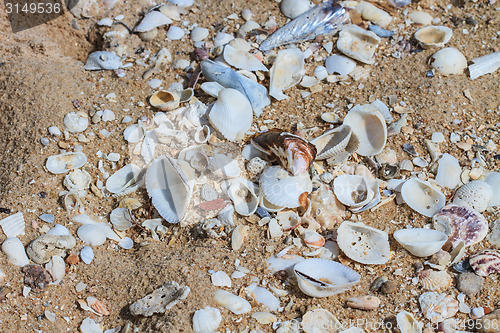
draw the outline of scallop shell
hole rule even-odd
[[[362,176],[356,175],[341,175],[334,178],[333,187],[336,198],[343,204],[350,207],[351,210],[357,210],[369,205],[374,198],[376,193],[371,185],[372,181]],[[377,185],[377,194],[378,192],[378,183]]]
[[[455,193],[452,203],[456,205],[467,206],[479,212],[482,212],[487,209],[490,201],[493,196],[493,192],[492,188],[489,184],[484,181],[480,180],[475,180],[464,185],[459,188]]]
[[[327,131],[320,136],[310,141],[315,146],[317,151],[316,160],[322,160],[334,157],[344,152],[348,145],[351,137],[352,133],[350,126],[346,125],[342,125],[338,127]]]
[[[447,75],[462,74],[464,70],[467,66],[467,60],[461,52],[455,48],[443,48],[431,56],[432,61],[431,66],[437,70],[441,74],[447,76]]]
[[[235,48],[227,43],[224,48],[224,52],[223,55],[224,59],[228,64],[237,68],[246,70],[251,71],[262,71],[267,72],[268,70],[255,56],[243,50]]]
[[[476,274],[482,276],[488,276],[489,274],[496,273],[500,271],[500,250],[487,249],[480,252],[469,257],[469,262],[470,266],[471,266]]]
[[[356,151],[359,154],[365,156],[370,156],[379,154],[384,148],[387,140],[387,129],[385,119],[377,108],[369,103],[365,105],[356,105],[350,110],[344,119],[343,124],[350,126],[353,132],[359,140],[359,146]]]
[[[259,204],[258,191],[259,189],[257,185],[245,179],[240,178],[234,181],[228,190],[228,196],[232,201],[234,205],[235,211],[239,214],[243,216],[249,216],[253,214],[257,209]]]
[[[61,174],[73,169],[77,169],[83,166],[87,161],[86,155],[81,152],[70,152],[48,157],[46,163],[46,167],[48,171],[54,174]]]
[[[333,226],[342,222],[346,216],[345,207],[336,197],[328,186],[323,185],[317,190],[311,193],[310,197],[311,205],[311,213],[313,218],[326,230],[330,230]]]
[[[143,125],[138,124],[134,124],[129,126],[123,131],[124,138],[127,142],[132,143],[136,143],[143,139],[146,133],[146,130]]]
[[[346,256],[355,261],[365,264],[384,264],[389,260],[390,254],[390,248],[387,234],[383,231],[370,227],[360,222],[356,223],[348,221],[344,221],[337,230],[337,243],[340,249],[344,252]]]
[[[415,319],[411,313],[405,311],[401,311],[396,317],[397,325],[401,333],[422,333],[423,324]]]
[[[484,216],[472,209],[464,206],[452,205],[447,205],[438,213],[433,218],[434,228],[443,232],[449,236],[448,240],[451,241],[454,247],[458,245],[462,241],[468,246],[481,242],[486,236],[488,232],[488,223]]]
[[[459,185],[461,181],[460,176],[462,172],[461,168],[457,159],[451,155],[444,153],[438,161],[438,167],[436,176],[435,180],[439,186],[446,187],[452,189]]]
[[[316,149],[314,145],[299,137],[290,133],[275,129],[260,134],[253,138],[252,141],[253,146],[261,151],[278,158],[282,167],[289,171],[296,176],[307,171],[314,160],[316,155]]]
[[[445,271],[436,271],[431,269],[427,269],[420,272],[418,276],[419,282],[422,286],[424,290],[427,290],[441,292],[449,288],[453,281],[452,277]]]
[[[106,184],[106,189],[110,192],[117,195],[125,195],[130,193],[138,189],[143,183],[143,175],[142,170],[139,166],[132,164],[128,164],[122,168],[117,171],[107,179]]]
[[[423,181],[417,178],[412,178],[403,183],[401,190],[401,195],[406,204],[411,208],[424,216],[431,217],[440,211],[445,205],[446,199],[443,193],[436,189],[428,182]]]
[[[304,315],[301,322],[301,326],[304,332],[307,333],[339,332],[339,331],[343,326],[338,320],[332,313],[325,309],[319,309],[307,311]],[[298,330],[291,329],[284,332],[293,332]]]
[[[453,34],[453,32],[450,28],[443,26],[430,26],[419,29],[415,32],[414,37],[421,43],[424,48],[437,47],[442,47],[449,41]]]
[[[425,318],[429,319],[432,323],[436,323],[444,321],[447,318],[454,316],[458,311],[458,301],[453,298],[452,296],[441,293],[431,291],[423,293],[419,298],[419,302],[420,306]]]
[[[250,129],[253,119],[253,114],[251,105],[246,96],[234,89],[226,88],[219,92],[217,101],[212,107],[208,117],[212,125],[228,140],[233,142],[237,142],[242,140],[246,132]]]
[[[271,166],[265,170],[261,175],[259,183],[262,192],[265,197],[271,204],[279,207],[294,208],[301,206],[301,195],[304,193],[310,193],[312,190],[312,183],[307,173],[303,173],[297,176],[293,176],[285,170],[278,166]]]
[[[133,226],[132,221],[132,216],[130,210],[125,208],[115,208],[110,214],[110,220],[112,224],[114,229],[120,231],[124,231],[128,229]]]
[[[270,80],[269,95],[278,100],[282,100],[288,98],[282,91],[294,86],[300,82],[305,72],[304,69],[304,56],[303,52],[296,48],[292,48],[279,51],[275,61],[270,71]]]
[[[311,297],[328,297],[346,291],[358,283],[362,279],[360,275],[350,268],[337,262],[326,259],[321,259],[313,258],[303,260],[296,264],[293,269],[295,275],[297,279],[298,285],[302,292]]]
[[[147,192],[151,199],[154,206],[162,217],[170,223],[178,223],[183,219],[187,211],[190,201],[193,189],[185,173],[177,164],[175,160],[167,156],[161,156],[153,161],[146,173],[145,179]]]
[[[164,111],[168,111],[176,109],[179,105],[180,101],[180,95],[176,92],[172,92],[164,90],[161,90],[154,93],[150,98],[150,104],[154,107],[160,110]]]
[[[22,212],[18,212],[7,217],[1,220],[0,221],[0,225],[5,235],[9,238],[16,237],[20,235],[25,235],[25,223],[24,216]]]
[[[158,11],[152,11],[147,13],[138,25],[134,28],[134,32],[147,32],[152,30],[158,27],[170,24],[174,22],[168,17],[162,13]]]
[[[9,237],[3,242],[2,246],[2,250],[5,254],[8,260],[13,264],[21,267],[25,266],[29,264],[29,260],[26,253],[24,246],[18,238],[14,237]]]
[[[194,313],[192,321],[193,321],[193,329],[194,333],[216,333],[222,319],[220,311],[216,308],[210,307],[208,306],[203,309],[198,310]]]
[[[337,48],[344,54],[354,59],[367,64],[372,64],[376,61],[373,58],[374,53],[381,39],[373,32],[364,30],[364,29],[354,24],[350,24],[343,27],[339,34],[339,37],[337,41]]]
[[[226,291],[222,290],[217,290],[214,294],[214,301],[221,306],[227,309],[235,314],[243,314],[251,311],[251,307],[250,303],[241,297],[235,295]]]
[[[492,189],[496,189],[500,188],[500,173],[498,172],[491,172],[487,174],[486,175],[484,180]],[[498,191],[493,191],[493,194],[491,199],[490,200],[489,205],[490,207],[494,207],[500,205],[500,191],[496,190]]]
[[[86,171],[81,170],[77,169],[65,176],[63,183],[69,191],[73,191],[79,195],[80,197],[84,197],[87,193],[86,191],[89,187],[91,182],[91,178],[90,174]]]
[[[394,232],[394,237],[401,245],[404,248],[412,254],[418,257],[428,257],[438,252],[448,239],[448,236],[443,232],[436,230],[421,228],[412,228],[410,229],[405,229]]]

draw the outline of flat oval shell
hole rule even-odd
[[[438,252],[448,239],[448,236],[443,232],[436,230],[421,228],[413,228],[409,229],[405,229],[394,232],[394,237],[401,245],[404,248],[412,254],[418,257],[425,257],[430,256]]]
[[[356,223],[348,221],[344,221],[337,230],[337,243],[340,249],[352,260],[365,264],[384,264],[389,260],[390,254],[390,248],[387,233],[377,229],[368,226],[362,223]]]
[[[81,152],[70,152],[48,157],[46,164],[48,171],[54,174],[61,174],[73,169],[77,169],[83,166],[87,162],[87,158],[85,154]]]

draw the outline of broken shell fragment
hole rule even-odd
[[[472,59],[473,64],[469,65],[469,69],[470,77],[473,80],[479,77],[490,73],[494,73],[500,66],[500,51],[492,53],[476,58]]]
[[[216,303],[234,313],[235,314],[243,314],[251,311],[251,307],[250,303],[241,297],[235,295],[226,291],[222,290],[217,290],[214,294],[214,299]]]
[[[415,319],[411,313],[405,311],[401,311],[396,317],[398,327],[401,332],[402,333],[422,333],[423,323],[420,322]]]
[[[143,183],[143,178],[142,169],[138,166],[134,164],[127,164],[122,168],[117,171],[107,179],[106,184],[106,189],[110,192],[117,195],[125,195],[130,193],[138,189]]]
[[[299,83],[305,73],[304,68],[304,56],[303,52],[296,48],[291,48],[279,51],[274,63],[270,71],[270,80],[269,95],[279,100],[282,100],[288,98],[282,91],[292,87]]]
[[[345,76],[351,73],[355,69],[356,65],[355,61],[345,56],[339,54],[335,54],[328,57],[325,62],[325,66],[327,70],[328,74],[332,74],[337,73],[340,75]]]
[[[73,169],[77,169],[83,166],[87,161],[87,157],[81,152],[68,152],[70,153],[65,153],[48,157],[46,164],[46,167],[48,171],[54,174],[61,174]]]
[[[237,49],[232,46],[228,44],[224,47],[224,51],[223,55],[224,59],[228,64],[237,68],[246,70],[251,71],[262,71],[267,72],[268,70],[255,56],[245,51],[246,50]]]
[[[424,48],[437,47],[441,47],[445,45],[449,41],[453,34],[452,30],[450,28],[443,26],[429,26],[420,29],[416,31],[414,37],[421,43]]]
[[[222,319],[220,311],[216,308],[210,307],[208,306],[203,309],[198,310],[194,313],[192,321],[193,321],[193,331],[196,333],[216,333]]]
[[[301,206],[300,198],[303,193],[310,193],[312,190],[312,183],[307,173],[303,173],[297,176],[290,175],[290,173],[278,166],[271,166],[262,172],[259,182],[260,188],[264,196],[272,205],[280,207],[293,208]]]
[[[451,296],[443,293],[433,292],[424,292],[419,298],[419,302],[420,306],[425,318],[429,319],[432,323],[436,323],[444,321],[447,318],[454,316],[458,311],[458,301]]]
[[[455,48],[448,47],[440,50],[432,55],[432,61],[431,66],[437,70],[441,74],[447,76],[447,75],[462,74],[464,70],[467,66],[467,60],[461,52]]]
[[[71,112],[67,114],[66,114],[63,120],[65,129],[72,133],[78,133],[82,132],[86,130],[89,122],[87,114],[82,112]]]
[[[160,110],[164,111],[168,111],[176,109],[179,105],[180,101],[180,97],[178,93],[164,90],[161,90],[154,93],[150,98],[150,104],[154,107]]]
[[[186,286],[180,286],[176,281],[172,281],[155,290],[150,294],[138,300],[129,306],[130,313],[135,316],[140,315],[148,317],[152,316],[155,313],[163,313],[175,306],[179,301],[185,299],[188,295],[190,291],[190,288]]]
[[[311,8],[311,2],[308,0],[283,0],[280,4],[280,9],[284,16],[293,19],[297,17],[305,12]]]
[[[259,304],[261,304],[268,308],[271,311],[278,311],[280,306],[280,302],[278,298],[265,288],[257,286],[257,283],[253,283],[244,289],[245,293],[254,301]]]
[[[488,276],[489,274],[496,273],[500,271],[500,250],[487,249],[473,255],[469,259],[469,263],[472,268],[477,275],[484,276]]]
[[[127,142],[132,143],[136,143],[143,139],[146,133],[146,130],[143,125],[138,124],[134,124],[129,126],[123,131],[124,138]]]
[[[411,208],[424,216],[431,217],[440,211],[444,207],[446,199],[443,193],[434,188],[429,182],[425,182],[415,177],[405,181],[401,188],[401,194],[406,204]]]
[[[18,238],[14,237],[9,237],[3,242],[2,246],[2,250],[5,254],[8,260],[14,265],[23,267],[29,264],[29,260],[26,253],[24,246]]]
[[[438,252],[448,239],[448,236],[443,232],[436,230],[421,228],[413,228],[409,229],[405,229],[394,232],[394,237],[401,245],[404,248],[412,254],[418,257],[425,257],[430,256]]]
[[[377,309],[380,305],[381,302],[379,298],[375,296],[367,295],[368,296],[353,297],[348,299],[347,302],[347,306],[353,308],[363,310],[373,310]]]
[[[466,206],[471,208],[481,213],[482,212],[487,209],[490,201],[493,196],[493,191],[490,185],[484,181],[480,180],[475,180],[464,185],[459,188],[455,193],[453,200],[453,204],[456,205]]]
[[[228,188],[228,194],[229,198],[233,201],[235,211],[239,214],[243,216],[250,216],[257,210],[259,203],[258,193],[259,189],[257,185],[245,179],[238,179]]]
[[[87,193],[86,191],[89,187],[91,182],[91,178],[90,174],[86,171],[77,169],[65,176],[63,183],[69,191],[72,191],[78,194],[79,197],[84,197]]]
[[[361,1],[356,8],[363,18],[364,19],[372,22],[383,28],[386,28],[392,20],[391,15],[385,11],[377,7],[369,2]]]
[[[346,215],[344,206],[336,197],[328,186],[323,185],[317,190],[311,193],[310,197],[311,205],[311,213],[315,221],[321,225],[323,229],[328,230],[332,229],[333,226],[342,222]]]
[[[339,37],[337,41],[337,48],[344,54],[354,59],[367,64],[372,64],[376,61],[372,58],[381,39],[373,32],[364,30],[364,29],[354,24],[350,24],[343,27],[339,34]]]
[[[25,223],[24,216],[22,212],[18,212],[7,217],[1,220],[0,221],[0,225],[3,231],[7,238],[16,237],[20,235],[25,235]]]
[[[445,153],[438,161],[438,168],[435,180],[439,186],[446,187],[452,189],[459,185],[461,181],[460,176],[462,172],[461,168],[457,159],[449,154]]]
[[[496,189],[500,188],[500,173],[498,172],[491,172],[487,174],[486,175],[484,180],[492,189]],[[489,205],[490,207],[494,207],[500,205],[500,191],[493,191],[493,194],[491,199],[490,200]]]
[[[130,210],[125,208],[115,208],[110,214],[110,220],[112,224],[114,229],[120,231],[124,231],[128,229],[133,226],[132,221],[132,216]]]
[[[344,119],[343,124],[349,126],[359,141],[359,145],[356,151],[359,154],[365,156],[370,156],[379,154],[384,148],[387,140],[387,129],[385,119],[377,108],[371,104],[367,104],[365,105],[356,105],[350,110]]]

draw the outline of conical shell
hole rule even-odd
[[[183,219],[187,211],[190,201],[193,189],[186,175],[177,164],[175,160],[167,156],[161,156],[152,162],[147,171],[145,176],[146,188],[154,206],[162,217],[170,223],[178,223]]]
[[[355,261],[365,264],[384,264],[389,260],[390,250],[387,233],[377,229],[368,226],[362,223],[356,223],[348,221],[344,221],[337,230],[337,243],[340,249],[344,252],[346,256]]]
[[[220,91],[216,102],[212,107],[209,116],[210,123],[228,140],[233,142],[237,142],[242,140],[245,134],[251,127],[253,116],[252,108],[247,98],[240,92],[234,89],[227,88]]]
[[[350,126],[353,132],[359,140],[359,146],[356,151],[359,154],[365,156],[370,156],[379,154],[384,148],[387,140],[387,129],[385,120],[380,112],[373,105],[368,104],[364,105],[357,105],[350,110],[344,119],[343,124]]]
[[[467,206],[479,212],[486,210],[490,201],[493,196],[493,191],[490,185],[484,181],[480,180],[475,180],[464,185],[459,188],[455,193],[453,200],[453,204],[458,205]]]
[[[1,220],[0,221],[0,225],[3,231],[7,238],[16,237],[20,235],[25,235],[25,223],[24,216],[22,212],[17,213],[9,216]]]
[[[420,272],[418,276],[420,285],[426,290],[441,292],[448,289],[451,285],[453,281],[452,277],[445,271],[436,271],[431,269],[427,269]]]
[[[176,109],[179,105],[180,101],[180,95],[176,92],[172,92],[164,90],[161,90],[154,93],[150,98],[150,104],[154,107],[160,110],[164,111],[168,111]]]
[[[429,183],[416,178],[411,178],[405,182],[401,188],[401,194],[403,199],[410,208],[427,217],[431,217],[440,211],[444,207],[446,200],[444,194],[437,190]]]
[[[448,236],[443,232],[436,230],[421,228],[413,228],[409,229],[404,229],[394,232],[394,237],[401,245],[404,248],[412,254],[418,257],[425,257],[430,256],[438,252],[448,239]]]
[[[453,32],[450,28],[443,26],[430,26],[419,29],[415,32],[414,37],[421,43],[424,48],[438,47],[442,47],[449,41],[453,34]]]
[[[372,64],[376,61],[373,58],[374,53],[381,39],[373,32],[364,30],[364,29],[351,23],[350,25],[344,26],[340,32],[337,42],[337,48],[344,54],[354,59],[367,64]]]
[[[121,195],[125,195],[134,191],[140,187],[143,183],[143,178],[142,169],[136,165],[132,164],[128,164],[122,168],[117,171],[107,179],[106,184],[106,189],[110,192],[114,194]]]
[[[396,317],[398,329],[402,332],[400,333],[422,333],[423,324],[415,319],[411,313],[405,311],[401,311]]]
[[[351,137],[352,133],[350,126],[346,125],[342,125],[338,127],[327,131],[320,136],[310,141],[311,143],[315,145],[317,152],[316,160],[322,160],[337,156],[344,151],[348,145],[349,141]]]
[[[224,59],[228,64],[237,68],[246,70],[251,71],[268,71],[268,69],[253,55],[243,50],[234,48],[232,45],[226,44],[223,55]]]
[[[73,153],[69,152],[70,153],[65,153],[48,157],[46,163],[46,167],[48,171],[54,174],[61,174],[73,169],[77,169],[83,166],[87,161],[86,155],[81,152],[77,152]]]
[[[228,193],[229,198],[233,201],[235,211],[239,214],[243,216],[250,216],[257,210],[259,203],[258,193],[259,189],[257,185],[245,179],[240,178],[235,180],[229,188]]]
[[[270,80],[269,95],[279,100],[282,100],[288,98],[282,91],[292,87],[300,82],[305,73],[304,68],[304,56],[303,52],[295,48],[291,48],[279,51],[275,61],[270,71]]]
[[[300,198],[303,193],[310,193],[312,190],[312,183],[307,173],[303,173],[295,177],[285,170],[278,166],[271,166],[265,170],[261,175],[259,183],[262,192],[266,199],[272,204],[276,206],[290,208],[295,208],[301,206]]]

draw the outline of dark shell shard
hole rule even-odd
[[[317,5],[299,16],[275,32],[262,42],[259,49],[262,51],[267,51],[279,46],[292,43],[297,43],[313,39],[320,35],[332,35],[341,29],[343,25],[349,23],[350,19],[347,11],[334,0],[331,0]]]
[[[276,129],[273,129],[258,135],[252,139],[252,144],[258,149],[279,159],[280,163],[283,167],[294,175],[297,175],[307,171],[310,165],[315,159],[317,152],[315,146],[300,137],[284,131]]]
[[[487,276],[490,274],[500,272],[500,251],[497,250],[488,249],[471,256],[469,260],[470,265],[476,274],[482,276]]]

